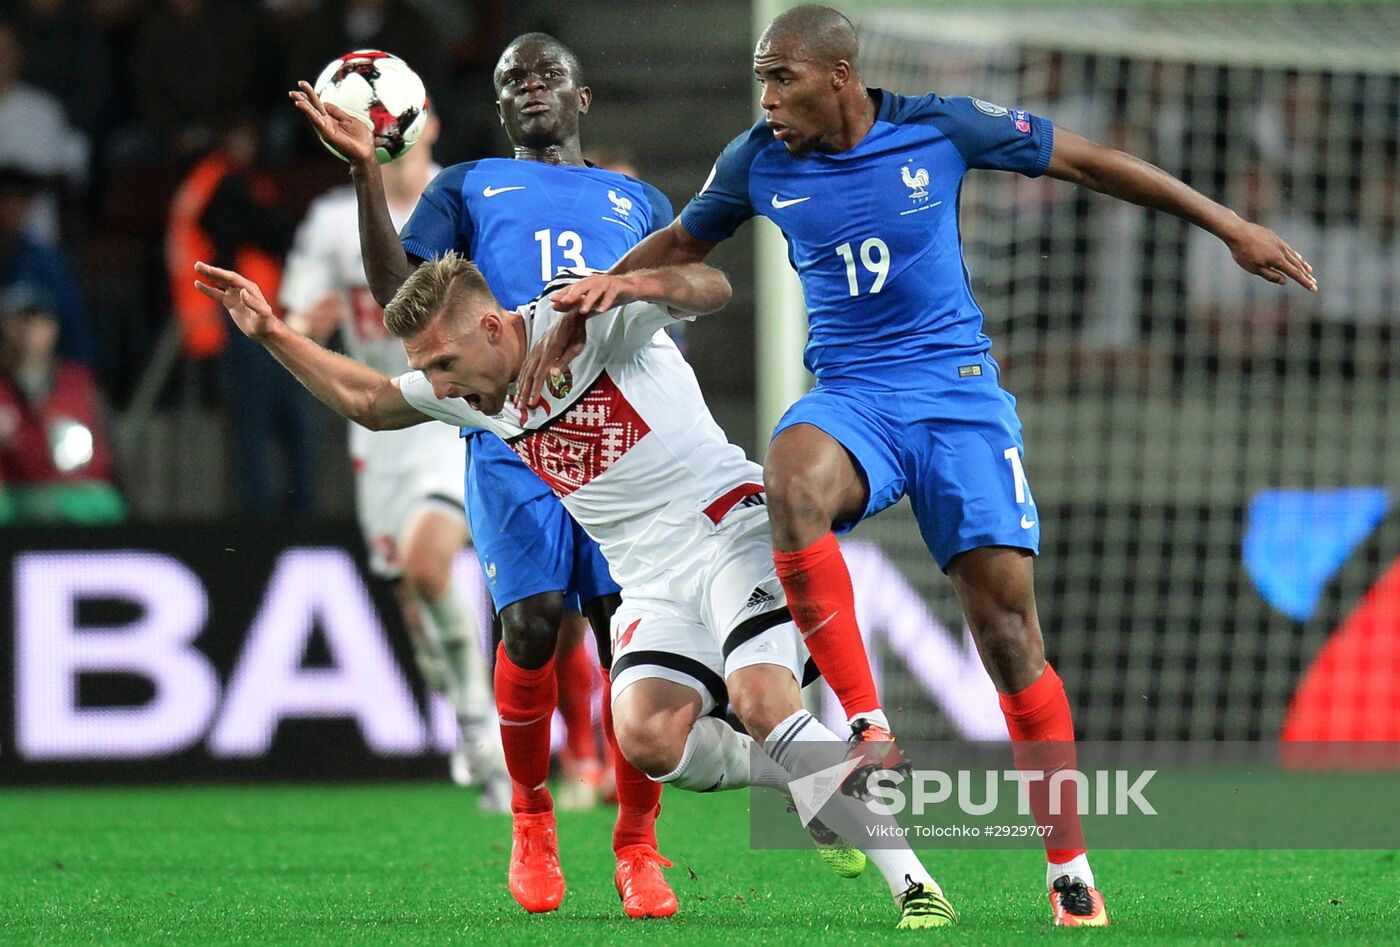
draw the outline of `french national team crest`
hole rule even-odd
[[[613,190],[609,190],[608,195],[609,199],[612,203],[614,213],[621,217],[628,217],[634,205],[632,200],[625,196],[620,196]]]
[[[567,396],[572,389],[573,381],[571,370],[566,368],[560,375],[548,375],[546,379],[546,385],[551,395],[561,399]]]
[[[909,196],[912,201],[926,200],[929,193],[927,189],[930,179],[927,169],[923,168],[912,171],[909,164],[901,165],[901,175],[903,183],[911,190]]]

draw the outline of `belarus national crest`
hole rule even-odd
[[[571,370],[566,368],[560,375],[549,374],[546,378],[546,386],[551,395],[561,399],[567,396],[572,389],[573,380]]]

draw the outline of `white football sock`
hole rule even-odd
[[[670,784],[687,791],[700,792],[722,791],[742,788],[751,784],[750,755],[754,740],[734,730],[726,721],[713,717],[703,717],[695,722],[690,731],[681,760],[674,770],[653,780],[659,783]]]
[[[887,718],[883,710],[877,709],[872,711],[862,712],[851,718],[848,722],[853,726],[858,720],[863,719],[868,721],[873,725],[890,732],[890,726]]]
[[[1086,853],[1082,853],[1069,861],[1064,863],[1047,862],[1047,889],[1053,890],[1053,882],[1061,876],[1066,875],[1079,878],[1087,887],[1096,887],[1094,878]]]
[[[487,679],[486,660],[479,645],[476,624],[468,610],[464,609],[455,593],[450,590],[433,602],[419,596],[418,601],[425,632],[441,650],[447,669],[446,694],[461,719],[474,721],[487,718],[492,714],[493,700]]]
[[[879,816],[860,803],[838,792],[832,796],[819,811],[822,822],[845,838],[847,843],[862,849],[884,877],[893,897],[897,897],[909,887],[910,882],[920,882],[941,893],[940,888],[901,835],[880,834],[890,847],[863,847],[867,840],[877,836],[871,829],[878,824],[893,823],[892,818]],[[845,742],[804,709],[794,713],[774,727],[764,746],[765,751],[790,773],[797,775],[809,774],[841,764],[846,758]]]

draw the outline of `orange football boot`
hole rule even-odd
[[[1088,886],[1077,877],[1063,875],[1054,881],[1049,897],[1055,926],[1109,926],[1109,920],[1102,896],[1098,890]]]
[[[678,910],[677,898],[664,877],[661,869],[672,867],[672,863],[650,845],[638,844],[624,847],[616,853],[615,886],[622,900],[625,914],[632,918],[663,918],[673,916]]]
[[[509,870],[509,888],[513,896],[521,906],[531,913],[542,913],[557,910],[565,894],[565,883],[560,864],[554,815],[552,811],[544,813],[522,813],[514,815],[512,848]]]

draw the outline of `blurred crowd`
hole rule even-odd
[[[300,215],[315,195],[344,180],[344,170],[321,149],[285,96],[298,79],[314,79],[327,61],[354,48],[383,48],[402,56],[420,73],[444,120],[437,154],[455,162],[493,148],[496,122],[489,98],[491,65],[504,39],[505,0],[2,0],[0,12],[0,523],[62,520],[104,523],[125,514],[107,419],[111,410],[126,411],[143,386],[154,407],[178,398],[215,407],[237,390],[263,394],[247,411],[228,412],[232,491],[244,512],[270,515],[314,509],[314,476],[304,394],[245,344],[189,285],[188,264],[195,256],[250,268],[273,288]],[[179,326],[180,355],[199,369],[151,378],[152,354],[169,325]]]

